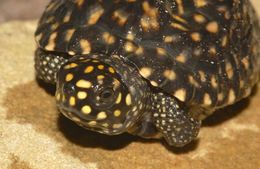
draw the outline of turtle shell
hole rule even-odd
[[[250,90],[259,78],[259,69],[258,24],[255,13],[249,1],[245,0],[167,0],[163,1],[151,0],[108,0],[104,1],[90,0],[52,0],[46,9],[39,23],[36,33],[36,40],[39,47],[47,51],[67,53],[71,56],[92,53],[101,53],[110,56],[114,54],[121,55],[126,61],[135,65],[143,78],[147,79],[150,85],[174,96],[179,100],[190,106],[197,105],[212,110],[233,103],[250,94]]]

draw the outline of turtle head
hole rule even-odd
[[[85,56],[83,57],[75,57],[61,67],[57,77],[57,83],[56,98],[58,107],[62,113],[82,127],[95,131],[111,135],[119,134],[127,131],[132,126],[133,126],[140,115],[139,110],[143,108],[144,92],[145,90],[141,88],[143,82],[138,82],[138,78],[130,79],[132,75],[128,75],[130,67],[115,61],[117,59],[104,59],[92,58]]]

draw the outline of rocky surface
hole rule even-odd
[[[146,140],[126,134],[111,137],[87,131],[79,127],[59,114],[55,106],[55,101],[53,95],[54,91],[53,87],[44,84],[36,81],[34,76],[33,61],[33,56],[35,47],[35,43],[33,39],[33,33],[36,27],[36,21],[25,21],[21,22],[10,22],[0,25],[0,110],[0,169],[12,168],[17,169],[39,168],[60,169],[75,168],[73,169],[91,168],[128,169],[151,168],[202,169],[255,169],[260,168],[260,118],[259,114],[260,110],[260,90],[255,89],[250,99],[246,99],[240,102],[235,105],[219,111],[205,121],[204,121],[202,129],[197,140],[191,144],[183,148],[172,148],[167,146],[164,141],[156,140]]]

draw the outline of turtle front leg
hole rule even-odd
[[[67,60],[65,54],[60,54],[53,52],[48,52],[38,48],[35,52],[35,66],[36,74],[37,78],[38,78],[48,83],[56,84],[56,75],[60,68]]]
[[[159,93],[154,95],[153,108],[153,116],[155,125],[157,129],[161,133],[168,143],[169,145],[179,147],[183,146],[189,143],[196,138],[199,132],[201,121],[194,119],[190,117],[188,112],[186,112],[182,109],[180,107],[178,103],[173,97],[167,96],[162,93]]]

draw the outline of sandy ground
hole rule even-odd
[[[33,36],[36,26],[36,20],[28,21],[28,19],[37,19],[47,1],[48,0],[1,0],[0,3],[0,43],[0,110],[0,169],[40,169],[44,168],[55,169],[64,169],[71,168],[75,169],[92,168],[109,169],[134,168],[139,169],[143,168],[152,169],[160,168],[167,169],[175,168],[182,169],[260,169],[260,118],[259,114],[260,110],[260,90],[254,90],[252,97],[244,100],[232,106],[217,112],[204,122],[198,140],[183,148],[172,148],[167,146],[163,141],[153,140],[146,140],[126,134],[110,137],[87,131],[79,127],[59,114],[56,108],[53,93],[53,88],[37,82],[35,79],[33,65],[33,56],[35,45]],[[260,1],[254,0],[255,7],[260,9]]]

